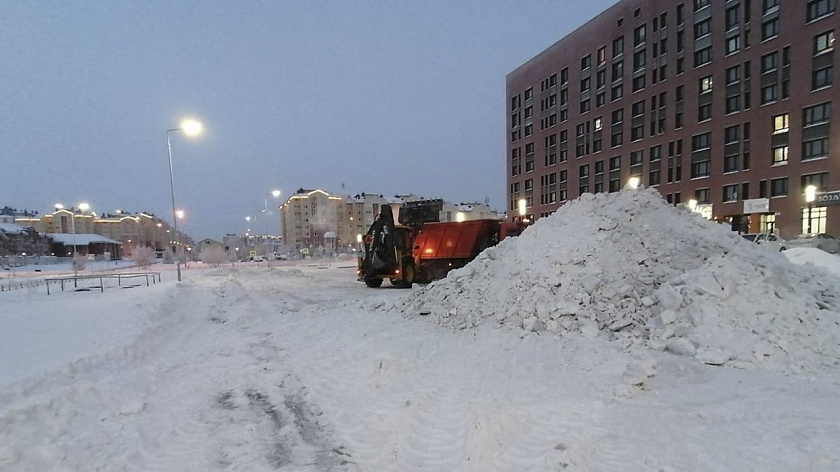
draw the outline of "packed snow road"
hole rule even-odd
[[[840,467],[840,376],[807,377],[707,366],[696,361],[598,339],[563,339],[488,327],[457,331],[438,326],[428,317],[404,317],[358,308],[362,306],[391,306],[410,291],[386,288],[372,290],[355,281],[351,267],[277,269],[231,268],[187,272],[184,282],[144,293],[66,293],[67,305],[83,299],[87,311],[109,310],[115,324],[122,318],[143,320],[113,339],[119,343],[82,353],[73,361],[0,385],[0,471],[211,471],[215,470],[362,471],[795,471],[837,471]],[[26,306],[28,317],[47,316],[53,305],[43,296],[18,294],[26,303],[0,298],[0,323],[10,307]],[[116,310],[113,297],[127,297]]]

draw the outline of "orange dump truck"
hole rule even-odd
[[[418,271],[417,276],[419,281],[430,281],[445,278],[449,271],[466,265],[485,249],[496,244],[506,237],[519,235],[523,227],[516,223],[509,223],[491,219],[481,219],[459,222],[427,223],[420,227],[415,236],[413,254]]]
[[[384,217],[378,218],[365,237],[365,255],[359,262],[358,277],[370,287],[379,287],[384,279],[389,279],[394,286],[409,287],[415,282],[428,282],[446,277],[450,270],[463,267],[475,258],[480,252],[507,237],[519,235],[526,225],[491,219],[472,220],[460,222],[439,222],[439,214],[443,204],[438,199],[433,201],[413,202],[402,209],[399,216],[400,225],[395,225],[389,209],[383,209]]]

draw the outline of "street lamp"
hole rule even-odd
[[[180,127],[167,130],[167,141],[169,161],[170,183],[171,197],[173,217],[173,229],[177,235],[177,219],[175,199],[173,170],[171,144],[170,133],[177,131],[181,131],[188,136],[196,136],[202,132],[203,127],[201,123],[193,119],[186,119],[181,122]],[[180,261],[176,255],[177,281],[181,281]]]
[[[518,200],[518,210],[519,216],[521,221],[525,222],[525,216],[527,212],[527,203],[526,199],[523,198]]]
[[[816,186],[812,185],[808,185],[805,189],[805,200],[808,205],[808,212],[807,233],[810,234],[812,233],[812,209],[813,203],[816,199]]]
[[[265,245],[268,246],[269,244],[269,234],[267,220],[268,211],[267,200],[270,195],[274,198],[278,198],[281,194],[281,190],[273,190],[269,193],[264,194],[264,208],[263,212],[264,216],[265,236]],[[271,261],[274,251],[273,241],[271,244],[271,255],[266,247],[266,256],[268,259],[268,269],[271,269]]]
[[[175,231],[175,235],[174,235],[176,247],[182,247],[181,235],[184,231],[185,227],[183,221],[185,215],[184,210],[180,209],[176,211],[176,216],[180,223],[182,228],[181,233]],[[184,254],[182,248],[181,252],[182,258]],[[185,260],[185,267],[187,266],[187,262]],[[180,262],[180,257],[179,260]]]
[[[627,187],[629,189],[634,190],[638,189],[638,188],[640,184],[640,178],[636,176],[635,176],[628,178]]]

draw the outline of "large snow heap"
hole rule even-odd
[[[759,364],[791,373],[840,366],[840,301],[837,278],[819,269],[795,265],[776,253],[744,240],[726,226],[710,222],[691,212],[668,205],[654,189],[584,195],[560,208],[556,213],[535,223],[517,238],[508,239],[480,254],[473,262],[407,297],[396,309],[408,315],[431,314],[443,325],[461,330],[489,322],[533,332],[547,332],[561,337],[576,336],[622,339],[698,359],[709,364],[723,364],[747,367]]]

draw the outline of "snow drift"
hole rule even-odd
[[[443,326],[464,330],[487,322],[537,333],[546,332],[560,337],[579,336],[621,340],[692,357],[709,364],[749,367],[757,365],[792,373],[838,367],[840,352],[839,279],[819,269],[796,266],[780,255],[744,240],[726,226],[708,221],[684,209],[672,207],[653,189],[593,195],[589,193],[567,204],[550,217],[541,219],[517,238],[508,239],[482,253],[474,262],[411,294],[394,308],[407,315],[430,314]]]

